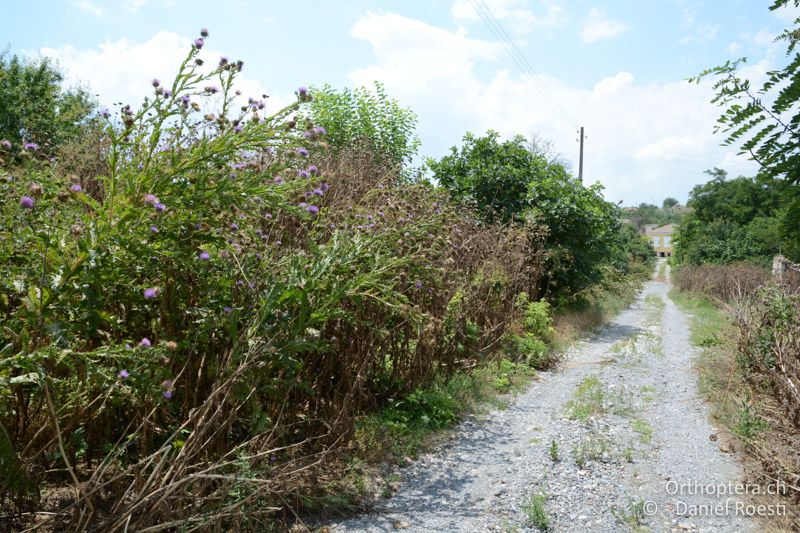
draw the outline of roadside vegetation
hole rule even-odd
[[[2,59],[0,73],[16,72],[21,85],[2,99],[0,153],[0,325],[0,523],[5,530],[37,526],[45,530],[267,530],[292,524],[303,514],[353,511],[368,491],[371,465],[413,457],[434,434],[496,395],[517,391],[537,373],[558,363],[558,348],[627,304],[652,269],[650,249],[634,232],[619,227],[617,207],[603,199],[600,186],[583,187],[547,149],[518,137],[504,142],[495,134],[465,136],[463,146],[441,160],[426,163],[434,180],[410,166],[418,147],[414,113],[386,95],[382,88],[351,90],[297,88],[295,103],[274,110],[258,95],[243,95],[235,88],[242,61],[204,57],[208,31],[202,29],[173,80],[152,80],[152,94],[139,106],[98,107],[85,94],[61,87],[61,74],[51,63]],[[50,105],[29,122],[31,105]],[[547,522],[537,511],[531,522]]]
[[[722,169],[708,170],[712,180],[693,189],[688,205],[694,209],[682,222],[676,241],[673,299],[692,314],[692,341],[703,349],[697,363],[702,389],[714,406],[714,418],[736,438],[719,446],[729,451],[739,446],[745,453],[749,480],[770,487],[782,482],[786,492],[778,496],[790,504],[791,517],[767,521],[766,528],[797,530],[800,525],[800,398],[797,387],[800,377],[800,277],[796,263],[774,280],[771,271],[773,256],[780,254],[795,262],[800,261],[800,176],[797,172],[798,144],[798,72],[800,60],[797,50],[799,18],[779,37],[787,46],[786,65],[769,73],[767,81],[757,86],[739,75],[744,58],[703,72],[695,80],[712,76],[716,95],[713,101],[723,109],[718,130],[725,136],[724,145],[736,146],[761,166],[757,176],[729,179]],[[776,0],[769,9],[800,5],[797,0]]]

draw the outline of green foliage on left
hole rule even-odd
[[[0,147],[0,159],[17,156],[23,153],[38,153],[42,155],[52,155],[56,147],[68,141],[78,138],[96,107],[93,97],[81,88],[68,89],[63,86],[64,75],[50,59],[27,60],[15,55],[10,56],[4,52],[0,56],[0,139],[11,142],[11,149]],[[24,150],[26,142],[38,145],[36,150]]]
[[[306,119],[313,92],[298,88],[298,101],[267,116],[259,99],[239,95],[235,88],[241,62],[202,63],[204,38],[197,38],[172,82],[153,81],[153,90],[139,109],[126,105],[101,115],[103,144],[94,152],[76,144],[79,154],[65,166],[60,145],[56,158],[5,160],[0,188],[0,372],[0,420],[14,448],[3,447],[4,469],[24,468],[36,483],[79,483],[87,498],[71,497],[49,516],[71,530],[140,530],[152,526],[241,530],[270,521],[290,493],[321,490],[311,476],[322,456],[342,449],[360,417],[387,407],[396,409],[392,419],[400,425],[433,428],[452,422],[457,395],[430,392],[434,383],[466,376],[499,361],[505,334],[521,326],[526,311],[513,304],[521,291],[536,299],[543,270],[543,229],[534,224],[505,226],[483,222],[431,184],[405,180],[398,164],[380,164],[326,140],[325,127]],[[506,362],[511,367],[491,377],[497,388],[509,389],[529,365]]]

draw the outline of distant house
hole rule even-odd
[[[671,257],[673,250],[673,234],[676,228],[675,224],[668,224],[661,226],[652,224],[644,225],[643,234],[651,243],[658,257]]]

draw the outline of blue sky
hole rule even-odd
[[[684,202],[692,186],[705,180],[702,170],[718,165],[733,174],[752,174],[753,165],[736,156],[734,149],[718,147],[720,139],[711,134],[718,111],[709,103],[710,88],[686,83],[685,78],[733,57],[748,56],[747,74],[757,79],[784,61],[782,46],[771,41],[797,13],[770,13],[767,8],[771,1],[741,0],[641,0],[637,2],[577,0],[306,1],[302,2],[239,0],[29,0],[25,2],[4,2],[0,19],[0,45],[19,53],[56,56],[74,84],[80,81],[106,102],[137,100],[149,91],[150,78],[169,78],[201,26],[212,32],[205,50],[212,60],[221,54],[244,60],[243,91],[267,92],[275,102],[288,101],[295,86],[328,83],[338,87],[383,82],[390,94],[418,113],[423,156],[441,156],[469,130],[482,133],[491,127],[505,136],[535,134],[553,143],[553,148],[575,167],[577,158],[576,127],[587,127],[585,180],[604,183],[607,198],[627,205],[674,196]],[[535,77],[524,75],[499,39],[477,13],[487,7],[528,63]]]

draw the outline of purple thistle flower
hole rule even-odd
[[[183,103],[188,105],[190,102],[190,96],[188,95],[183,95],[180,97],[180,101]]]
[[[23,196],[20,200],[20,206],[27,209],[32,209],[34,206],[34,199],[28,196]]]
[[[143,294],[145,299],[151,299],[156,297],[157,293],[157,289],[155,288],[148,288],[144,290]]]
[[[235,223],[231,223],[230,226],[229,226],[232,231],[238,231],[239,229],[239,225],[234,222]]]
[[[12,144],[9,140],[5,139],[1,141],[0,142],[0,146],[5,149],[8,150],[10,150],[12,146]]]
[[[283,180],[281,176],[275,176],[273,180],[275,184],[279,184],[282,183]]]
[[[318,172],[318,167],[314,165],[310,165],[307,169],[307,172],[311,175],[316,175]]]
[[[230,314],[233,310],[233,308],[229,306],[225,306],[223,309],[224,312],[228,314]]]
[[[172,97],[173,92],[169,89],[164,89],[163,91],[163,95],[165,98],[169,98]]]
[[[303,134],[304,138],[311,139],[313,136],[312,132],[310,131],[305,131]]]
[[[417,289],[421,289],[423,286],[423,284],[421,280],[417,280],[415,284],[415,286]]]
[[[209,33],[208,29],[204,27],[200,29],[200,35],[205,38],[206,37],[208,37]]]
[[[225,56],[222,56],[219,61],[219,66],[222,67],[228,64],[229,63],[229,59]]]
[[[159,212],[163,212],[166,210],[166,206],[162,203],[159,202],[154,205],[154,208]]]
[[[310,177],[310,175],[308,171],[304,170],[299,170],[298,169],[297,174],[298,177],[306,179]]]
[[[305,210],[313,216],[315,216],[319,213],[319,209],[320,208],[315,205],[308,205]]]
[[[202,49],[202,48],[204,44],[204,39],[202,38],[198,38],[194,40],[194,47],[199,50]]]
[[[76,192],[81,192],[82,190],[82,188],[80,184],[73,184],[70,188],[71,191]]]
[[[153,79],[151,82],[152,86],[157,88],[158,87],[160,86],[160,80],[156,79]]]
[[[236,133],[240,133],[243,131],[243,127],[239,124],[237,124],[233,129],[234,132]]]
[[[171,380],[167,379],[162,382],[161,387],[164,389],[172,389],[174,385],[174,382]]]
[[[173,395],[172,391],[168,390],[166,390],[162,392],[162,397],[163,395],[164,399],[169,400],[171,399]]]
[[[151,347],[152,345],[151,341],[146,337],[144,338],[142,338],[139,344],[140,347]]]
[[[309,152],[306,148],[302,147],[298,147],[300,148],[296,148],[296,153],[301,156],[303,157],[307,157],[309,156]]]
[[[322,126],[318,126],[313,128],[313,133],[318,136],[321,136],[327,134],[327,130],[323,127]]]
[[[328,183],[327,182],[323,182],[320,186],[320,187],[323,192],[327,192],[328,191],[330,187]]]
[[[151,194],[145,194],[143,198],[144,202],[150,204],[154,206],[158,203],[159,203],[159,200],[155,195]]]
[[[324,192],[319,188],[317,188],[312,191],[312,195],[323,196]]]
[[[308,204],[305,202],[300,202],[298,205],[298,206],[303,208],[307,207]]]
[[[39,146],[37,143],[32,142],[28,142],[23,145],[24,150],[34,151],[38,150]]]
[[[129,376],[130,375],[128,371],[124,369],[119,371],[118,376],[123,380],[127,379]]]
[[[210,257],[209,253],[205,251],[201,251],[198,256],[198,260],[199,259],[203,261],[206,261],[210,259]]]
[[[157,226],[153,225],[150,228],[151,233],[155,234],[160,232]]]
[[[300,86],[294,93],[298,96],[298,100],[301,102],[305,102],[311,100],[308,90],[308,88],[304,86]]]
[[[272,217],[273,217],[271,213],[267,213],[263,216],[267,219],[272,219]]]
[[[219,87],[212,85],[209,86],[207,86],[204,88],[205,92],[207,92],[211,94],[214,94],[220,91]]]

